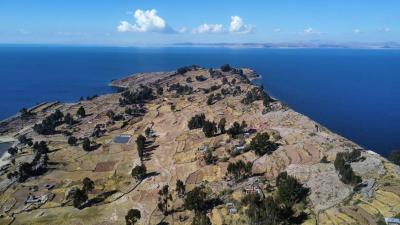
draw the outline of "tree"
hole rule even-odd
[[[141,212],[137,209],[130,209],[125,217],[126,225],[133,225],[138,221],[140,220],[141,216]]]
[[[136,179],[136,180],[140,180],[144,179],[144,178],[146,174],[147,170],[144,164],[136,166],[132,169],[131,173],[132,177]]]
[[[226,72],[228,72],[232,69],[229,64],[225,64],[221,66],[221,71]]]
[[[354,150],[351,152],[341,152],[337,153],[336,158],[334,162],[335,169],[339,172],[339,175],[342,182],[346,184],[350,184],[355,185],[361,182],[361,177],[357,176],[352,169],[350,163],[358,160],[360,156],[360,151],[358,150]]]
[[[282,223],[286,218],[282,218],[281,214],[281,210],[277,202],[270,196],[262,200],[258,194],[249,194],[242,199],[242,201],[245,205],[249,205],[246,211],[246,215],[248,216],[251,225],[277,225]],[[287,222],[283,224],[288,224]]]
[[[400,165],[400,150],[393,150],[389,155],[388,159],[393,163],[397,165]]]
[[[151,132],[151,130],[148,126],[145,130],[145,133],[146,137],[149,137]]]
[[[260,156],[264,155],[265,154],[270,154],[277,149],[277,145],[269,140],[269,136],[268,133],[264,132],[265,133],[259,133],[254,137],[252,139],[250,143],[250,148],[255,151],[256,154]]]
[[[75,208],[79,208],[88,200],[88,196],[86,192],[85,191],[78,188],[75,192],[73,196],[73,204]]]
[[[212,224],[209,218],[202,212],[196,212],[192,222],[191,225],[212,225]]]
[[[204,156],[204,159],[207,165],[213,164],[216,160],[217,159],[213,156],[212,151],[208,150],[207,150]]]
[[[225,118],[221,118],[218,124],[218,129],[220,130],[221,134],[224,134],[225,132],[226,120]]]
[[[71,146],[75,146],[77,142],[77,138],[76,138],[73,136],[69,136],[68,140],[68,144]]]
[[[184,205],[186,209],[197,211],[202,211],[205,207],[206,203],[206,199],[207,195],[204,191],[202,186],[198,187],[196,187],[192,190],[187,193],[184,201]]]
[[[10,147],[8,150],[8,152],[11,156],[15,156],[17,154],[18,150],[18,149],[14,147]]]
[[[141,160],[143,160],[145,148],[146,139],[143,135],[139,135],[136,140],[138,154]]]
[[[277,190],[278,188],[277,195],[278,199],[287,206],[291,206],[290,207],[294,204],[302,201],[306,198],[309,193],[310,189],[306,187],[302,187],[304,186],[294,177],[289,175],[285,172],[281,172],[277,177],[276,180]]]
[[[234,122],[232,126],[227,130],[227,133],[233,138],[237,138],[239,135],[244,133],[244,128],[246,127],[242,126],[246,124],[242,122],[242,124],[241,126],[238,122]]]
[[[196,115],[189,120],[188,124],[188,128],[192,130],[193,129],[195,129],[202,128],[205,121],[206,120],[205,115],[206,114],[198,114],[200,115]]]
[[[85,191],[87,193],[91,192],[94,188],[94,183],[90,178],[86,177],[83,180],[83,191]]]
[[[224,85],[228,83],[228,80],[225,76],[222,80],[222,84],[224,84]]]
[[[82,118],[86,116],[86,114],[85,110],[83,106],[80,106],[80,107],[77,112],[77,116],[81,117]]]
[[[213,104],[214,94],[210,94],[212,95],[209,95],[207,101],[207,105],[212,105]]]
[[[176,185],[176,190],[179,196],[183,196],[185,193],[185,185],[181,180],[177,180]]]
[[[90,151],[92,149],[90,139],[86,137],[83,139],[82,146],[83,150],[88,151]]]
[[[73,116],[69,113],[67,113],[64,117],[64,121],[67,125],[72,126],[75,122]]]
[[[234,163],[230,163],[228,164],[227,173],[228,176],[232,176],[236,181],[241,180],[251,175],[252,164],[253,163],[249,162],[246,163],[241,160],[238,161]]]
[[[215,122],[205,121],[203,125],[203,129],[202,129],[206,137],[210,137],[214,136],[214,135],[217,131],[216,123]]]
[[[40,153],[40,154],[44,154],[49,152],[49,149],[46,142],[45,141],[41,141],[39,142],[35,142],[33,146],[34,151]]]
[[[160,211],[163,212],[164,215],[168,215],[168,201],[172,201],[172,196],[169,192],[169,187],[168,185],[164,185],[160,191],[159,189],[158,195],[159,193],[158,204],[159,205],[157,205]]]

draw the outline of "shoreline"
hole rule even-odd
[[[7,150],[14,145],[16,140],[12,138],[7,136],[2,136],[4,137],[0,137],[0,167],[1,167],[9,163],[10,161],[10,159],[9,159],[11,155],[9,154]]]

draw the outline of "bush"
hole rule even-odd
[[[183,196],[185,193],[185,185],[181,180],[177,180],[176,185],[176,190],[179,196]]]
[[[249,146],[257,155],[261,156],[265,154],[270,154],[277,149],[277,145],[269,140],[269,136],[268,133],[264,132],[266,133],[259,133],[254,137],[252,139]]]
[[[80,107],[77,112],[77,116],[81,117],[82,118],[86,116],[86,113],[84,108],[82,107],[84,106],[80,106]]]
[[[237,122],[234,122],[232,126],[227,130],[227,132],[232,138],[236,138],[240,135],[244,133],[244,128],[245,128],[244,124],[246,123],[242,123],[242,125]]]
[[[221,66],[221,71],[226,72],[232,71],[230,70],[232,69],[229,64],[225,64]]]
[[[206,202],[207,194],[204,192],[203,187],[195,187],[194,189],[188,192],[184,201],[184,207],[189,210],[193,210],[198,212],[204,210],[206,205]]]
[[[82,145],[83,150],[88,151],[92,150],[91,143],[89,139],[90,138],[85,137],[83,140]]]
[[[209,218],[204,213],[200,212],[196,212],[192,222],[191,225],[212,225],[212,224]]]
[[[126,225],[133,225],[138,221],[140,220],[141,216],[141,212],[137,209],[130,209],[125,217]]]
[[[206,137],[213,137],[214,135],[217,131],[216,123],[215,122],[205,121],[204,121],[203,125],[203,129],[202,129]]]
[[[91,192],[94,188],[94,183],[90,178],[86,177],[83,180],[83,189],[86,193]]]
[[[144,164],[143,164],[139,166],[135,166],[132,170],[131,173],[132,177],[136,179],[137,180],[141,180],[145,178],[147,170]]]
[[[240,160],[235,163],[230,163],[228,164],[227,173],[228,176],[232,176],[234,179],[238,181],[248,177],[251,175],[252,163],[250,162],[245,163],[241,160]]]
[[[286,172],[282,172],[277,176],[276,180],[277,190],[278,188],[277,195],[278,199],[287,206],[290,207],[294,204],[302,201],[306,198],[309,193],[310,189],[306,187],[302,187],[304,186],[294,177],[289,175],[288,176]]]
[[[205,122],[205,114],[199,114],[201,115],[196,115],[189,120],[188,124],[188,128],[192,130],[193,129],[195,129],[202,128]]]
[[[68,144],[71,146],[75,146],[77,142],[77,138],[73,137],[75,136],[70,136],[68,139]]]
[[[126,91],[121,94],[121,98],[119,100],[120,106],[130,105],[135,104],[142,104],[149,100],[151,100],[155,98],[153,93],[153,89],[149,87],[143,85],[141,86],[132,92],[130,91]]]
[[[252,91],[247,92],[245,98],[240,101],[244,104],[250,104],[255,101],[262,100],[265,107],[266,107],[269,105],[269,101],[270,97],[261,89],[263,88],[255,87],[250,90]]]
[[[176,83],[176,84],[171,85],[168,90],[168,91],[172,92],[170,91],[174,91],[177,93],[175,94],[184,95],[188,95],[192,93],[193,92],[193,88],[191,86],[185,85],[181,85],[180,83]]]
[[[350,153],[346,152],[341,152],[337,153],[336,158],[334,162],[335,169],[339,172],[340,179],[344,182],[342,183],[355,185],[361,182],[361,177],[357,176],[352,169],[350,163],[358,160],[361,154],[359,150],[354,150]]]
[[[60,110],[56,110],[56,111],[48,116],[39,124],[35,124],[33,127],[34,131],[36,131],[38,134],[47,135],[55,134],[55,128],[63,123],[63,119],[64,115],[63,114]]]
[[[225,120],[225,118],[221,118],[218,124],[218,128],[222,134],[225,133],[226,118]]]

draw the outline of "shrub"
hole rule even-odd
[[[141,104],[146,102],[146,101],[154,99],[153,89],[149,87],[142,85],[141,86],[132,92],[130,91],[126,91],[121,94],[121,98],[119,100],[120,106],[130,105],[135,104]]]
[[[68,139],[68,144],[71,146],[75,146],[77,142],[77,138],[73,137],[75,136],[70,136]]]
[[[126,225],[133,225],[138,221],[140,220],[141,216],[141,212],[137,209],[130,209],[125,217]]]
[[[252,139],[249,146],[257,155],[261,156],[265,154],[270,154],[277,149],[277,145],[269,140],[269,136],[268,133],[264,132],[266,133],[259,133],[254,137]]]
[[[193,92],[193,88],[191,86],[185,85],[181,85],[180,83],[176,83],[176,84],[171,85],[168,90],[168,91],[172,92],[170,91],[175,91],[176,94],[183,95],[188,95],[192,93]]]
[[[205,121],[204,121],[203,125],[203,129],[202,129],[206,137],[210,137],[214,136],[214,135],[217,131],[216,123],[215,122]]]
[[[183,196],[185,193],[185,185],[182,181],[178,179],[176,183],[176,190],[178,194],[178,195]]]
[[[83,106],[80,106],[80,107],[77,112],[77,116],[81,117],[82,118],[86,116],[86,114],[85,110]]]
[[[240,160],[235,163],[230,163],[228,164],[227,173],[228,176],[232,176],[236,181],[241,180],[250,176],[251,175],[252,163],[250,162],[245,163],[241,160]]]
[[[206,203],[207,194],[204,192],[203,187],[195,187],[195,188],[187,193],[184,201],[184,205],[186,209],[191,210],[197,211],[201,211],[205,209]]]
[[[44,119],[42,121],[40,124],[35,124],[33,127],[33,128],[38,134],[47,135],[55,134],[55,128],[61,124],[63,123],[63,119],[64,115],[63,114],[60,110],[56,110],[56,111],[48,116]]]
[[[200,115],[196,115],[189,120],[188,124],[188,128],[192,130],[193,129],[195,129],[202,128],[205,121],[205,114],[198,114]]]
[[[82,145],[83,150],[88,151],[92,150],[91,143],[89,138],[85,137],[83,140]]]
[[[212,225],[211,221],[210,220],[207,216],[207,215],[201,212],[196,212],[192,222],[191,225]]]
[[[86,177],[83,180],[83,190],[87,193],[93,190],[94,188],[94,183],[90,178]]]
[[[278,175],[276,179],[277,191],[277,196],[279,200],[287,206],[293,206],[293,204],[303,201],[307,196],[309,193],[310,189],[306,187],[305,187],[294,177],[289,175],[285,172],[283,172]]]
[[[147,170],[144,164],[143,164],[139,166],[136,166],[132,169],[131,173],[132,177],[136,179],[137,180],[141,180],[145,178],[147,171]]]
[[[232,69],[229,64],[225,64],[221,66],[221,71],[226,72],[228,72]]]
[[[349,153],[345,152],[341,152],[337,153],[336,158],[334,162],[335,169],[339,172],[340,179],[344,182],[342,183],[355,185],[361,182],[361,177],[357,176],[352,169],[350,163],[355,161],[359,159],[360,155],[360,151],[358,150],[353,150],[353,151]]]
[[[232,126],[227,130],[227,132],[232,138],[236,138],[240,135],[244,133],[244,129],[245,127],[243,122],[242,125],[237,122],[234,122]]]
[[[222,134],[225,133],[226,118],[225,120],[225,118],[221,118],[218,124],[218,128]]]

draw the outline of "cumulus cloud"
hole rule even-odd
[[[203,24],[198,27],[192,30],[194,31],[191,32],[199,34],[208,33],[222,33],[224,31],[223,26],[222,24]]]
[[[143,10],[137,9],[133,15],[135,19],[135,23],[133,24],[132,24],[127,21],[121,21],[117,28],[118,32],[142,32],[140,33],[150,32],[173,33],[174,31],[167,23],[164,19],[157,15],[157,10],[153,9],[151,10]]]
[[[358,29],[354,29],[353,31],[356,35],[357,34],[361,33],[361,30],[357,28]]]
[[[249,33],[253,31],[254,27],[253,25],[245,24],[242,18],[238,16],[231,16],[231,21],[230,25],[229,30],[231,33],[240,33],[245,34]]]
[[[312,34],[319,35],[322,33],[310,27],[307,28],[306,27],[303,31],[304,34]]]

